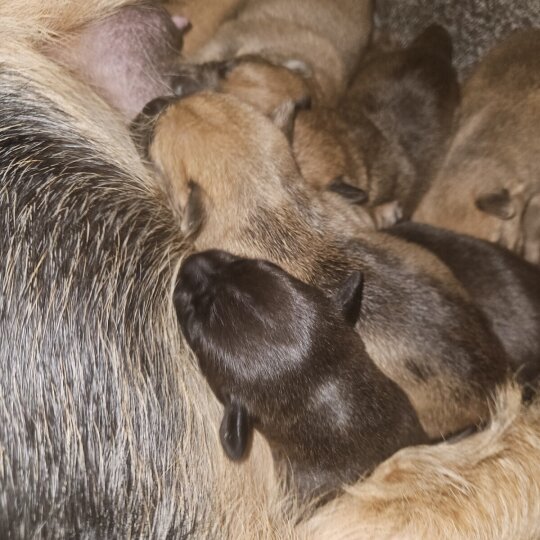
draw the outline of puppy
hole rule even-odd
[[[412,406],[404,392],[377,368],[366,352],[363,342],[354,329],[360,313],[362,292],[362,274],[354,271],[335,291],[331,297],[321,291],[294,278],[275,265],[264,261],[243,259],[221,251],[208,251],[190,256],[181,267],[174,297],[176,311],[185,337],[198,358],[200,366],[212,389],[225,407],[220,433],[223,449],[232,460],[241,460],[247,452],[253,428],[259,430],[268,441],[278,462],[283,461],[302,501],[330,494],[345,484],[351,484],[402,447],[429,442]]]
[[[448,153],[430,189],[423,199],[414,215],[414,220],[450,229],[501,244],[536,263],[540,262],[540,244],[538,211],[540,196],[540,135],[537,130],[540,120],[540,30],[518,32],[492,50],[480,64],[464,87],[458,127]]]
[[[361,231],[351,223],[345,209],[351,206],[342,200],[343,211],[336,206],[331,207],[302,179],[285,135],[267,118],[230,95],[203,93],[164,103],[154,122],[143,121],[134,131],[147,130],[148,155],[183,214],[182,226],[188,230],[192,223],[198,230],[193,237],[196,249],[223,249],[240,256],[270,260],[297,278],[330,293],[354,271],[361,271],[365,277],[362,313],[356,327],[365,344],[367,353],[381,370],[405,391],[412,403],[426,432],[433,438],[487,419],[491,392],[506,377],[508,361],[497,336],[493,334],[488,322],[450,271],[439,259],[425,250],[383,233]]]
[[[238,10],[236,16],[223,24],[212,40],[202,47],[192,59],[197,63],[226,60],[239,56],[256,54],[279,65],[288,65],[300,62],[308,68],[320,93],[319,97],[325,103],[334,103],[344,91],[351,76],[370,37],[372,17],[372,0],[246,0]]]
[[[405,218],[409,218],[432,178],[436,166],[444,151],[451,129],[454,112],[459,102],[459,87],[456,73],[452,66],[452,43],[446,30],[439,26],[430,26],[405,49],[387,52],[375,50],[368,56],[335,114],[317,110],[300,112],[296,121],[294,136],[294,148],[300,168],[307,181],[329,185],[339,178],[366,192],[369,207],[374,207],[393,201],[398,201]],[[328,172],[328,166],[335,168]]]
[[[305,78],[299,73],[256,57],[245,57],[226,62],[196,66],[175,81],[175,91],[179,96],[204,87],[231,94],[259,109],[269,117],[278,118],[292,142],[294,153],[303,176],[311,184],[319,189],[331,189],[356,204],[362,204],[371,209],[378,225],[387,222],[384,217],[387,210],[400,209],[399,217],[409,218],[419,199],[427,188],[449,137],[453,115],[459,100],[459,88],[456,74],[452,66],[452,46],[449,35],[442,27],[434,26],[427,29],[406,49],[389,52],[372,52],[361,68],[346,96],[337,108],[310,105],[315,94]]]
[[[482,310],[495,332],[500,338],[514,371],[534,371],[540,369],[540,269],[504,248],[479,239],[426,225],[409,222],[405,222],[389,228],[387,232],[429,250],[446,264],[467,291],[474,302]],[[525,379],[520,377],[521,382],[529,382]]]
[[[222,23],[227,19],[233,16],[243,0],[172,0],[163,4],[163,6],[171,15],[174,18],[184,19],[189,21],[189,30],[184,39],[184,44],[182,52],[184,57],[188,59],[193,55],[207,42],[212,38]]]

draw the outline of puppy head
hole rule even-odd
[[[287,422],[290,415],[299,414],[310,388],[326,376],[335,375],[337,363],[347,355],[358,354],[358,336],[353,328],[359,316],[362,290],[362,275],[355,271],[337,290],[331,299],[321,291],[294,278],[277,266],[266,261],[242,259],[225,252],[213,250],[193,255],[182,264],[174,297],[176,312],[185,337],[198,359],[202,370],[212,389],[225,406],[224,416],[220,434],[224,449],[233,460],[245,456],[253,424],[263,432],[274,429],[276,423]]]
[[[203,200],[205,208],[219,207],[221,219],[226,220],[227,212],[231,212],[230,224],[241,222],[242,215],[261,201],[271,202],[283,192],[282,182],[286,181],[301,183],[301,179],[289,144],[283,132],[270,120],[251,107],[230,96],[208,92],[203,92],[184,98],[167,98],[160,101],[157,107],[147,106],[153,113],[153,117],[141,115],[133,125],[133,130],[145,146],[145,152],[163,178],[173,201],[183,213],[190,203],[194,185],[198,186],[198,201]],[[230,226],[223,223],[215,226],[224,230]]]
[[[295,103],[299,108],[310,106],[313,91],[306,76],[307,68],[302,62],[288,62],[288,66],[272,63],[253,54],[219,62],[212,62],[196,65],[185,65],[180,67],[180,73],[173,79],[173,90],[176,95],[181,96],[204,90],[213,90],[232,95],[260,110],[264,114],[269,116],[280,106],[285,102]]]

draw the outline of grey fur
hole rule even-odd
[[[497,42],[517,28],[540,26],[540,3],[534,0],[376,0],[376,28],[405,43],[410,42],[424,27],[435,22],[447,28],[453,39],[455,50],[455,64],[461,76],[466,76],[477,61]]]

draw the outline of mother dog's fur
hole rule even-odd
[[[496,411],[491,429],[466,440],[425,450],[412,449],[398,455],[329,509],[319,509],[311,520],[296,527],[294,517],[279,518],[279,488],[267,474],[271,466],[268,449],[257,440],[250,461],[240,469],[224,462],[215,433],[219,422],[219,408],[180,340],[166,296],[174,274],[171,266],[187,249],[175,228],[166,199],[153,188],[154,180],[144,172],[124,129],[102,100],[33,50],[52,31],[60,33],[111,12],[125,1],[73,1],[16,0],[0,5],[2,76],[0,95],[2,118],[18,125],[18,144],[10,146],[10,162],[2,161],[1,200],[23,192],[6,190],[4,175],[18,162],[18,176],[9,180],[32,196],[26,199],[27,214],[13,213],[16,207],[7,204],[4,223],[16,214],[25,220],[17,220],[20,237],[10,228],[0,228],[0,242],[6,247],[0,267],[1,310],[10,309],[10,319],[0,319],[2,369],[18,370],[18,377],[1,377],[0,440],[3,448],[0,489],[0,529],[3,537],[29,537],[33,532],[45,538],[80,536],[180,536],[240,538],[464,538],[536,539],[540,533],[537,499],[540,486],[540,419],[537,406],[521,409],[518,390],[508,390]],[[5,410],[6,399],[21,398],[20,405],[29,405],[28,388],[40,389],[41,407],[55,403],[58,415],[41,416],[38,408]],[[35,119],[48,138],[42,140],[39,169],[24,145],[39,142]],[[92,381],[109,380],[89,409],[85,400]],[[23,228],[36,209],[52,228]],[[51,305],[38,300],[30,278],[45,283],[38,298],[51,300]],[[132,324],[126,302],[145,316]],[[32,115],[17,116],[21,101],[32,109]],[[40,275],[41,247],[50,248]],[[92,486],[84,508],[80,503],[86,486]],[[86,210],[87,231],[76,218]],[[142,235],[127,234],[130,225],[145,231]],[[35,345],[47,343],[48,349],[36,347],[29,354],[32,333]],[[385,474],[389,470],[410,472],[402,477]],[[56,187],[66,191],[70,205],[66,205]],[[441,504],[425,498],[425,487]],[[32,246],[37,249],[26,258],[22,250]],[[3,155],[7,146],[5,132],[0,144]],[[56,198],[41,198],[53,187]],[[79,148],[83,155],[66,147],[66,142]],[[83,181],[85,187],[76,196],[75,189]],[[121,215],[125,228],[114,225]],[[96,229],[105,235],[88,237]],[[94,517],[87,522],[83,508]],[[65,269],[67,280],[56,272]]]

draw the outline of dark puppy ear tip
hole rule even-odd
[[[245,457],[249,447],[253,430],[249,416],[245,408],[235,401],[232,401],[225,406],[224,414],[220,428],[220,438],[222,446],[227,456],[233,461],[241,461]]]
[[[368,202],[369,197],[366,191],[346,182],[343,176],[338,176],[328,185],[328,190],[338,194],[354,204],[363,204]]]
[[[335,299],[346,321],[350,324],[354,326],[357,322],[360,316],[364,282],[364,274],[359,270],[351,272],[340,286],[335,296]]]
[[[504,188],[499,191],[479,196],[475,201],[475,204],[478,209],[488,214],[494,215],[500,219],[505,220],[512,219],[516,214],[516,210],[513,204],[509,191],[505,188]]]

